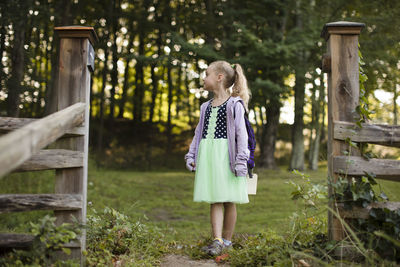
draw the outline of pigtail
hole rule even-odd
[[[232,96],[240,96],[241,98],[244,102],[246,111],[248,112],[248,104],[251,97],[251,92],[247,85],[247,80],[243,72],[243,71],[242,67],[238,64],[233,64],[232,66],[235,72],[234,77],[234,81],[232,91]]]

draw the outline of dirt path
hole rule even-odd
[[[170,267],[191,266],[210,267],[214,267],[218,266],[219,267],[227,267],[230,265],[226,264],[218,264],[213,260],[212,259],[206,260],[193,260],[188,257],[189,256],[171,254],[164,257],[161,263],[161,267]]]

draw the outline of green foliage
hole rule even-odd
[[[139,221],[134,221],[129,217],[111,208],[106,207],[101,213],[93,211],[93,214],[88,216],[87,221],[87,262],[88,266],[109,266],[118,261],[124,265],[130,266],[147,265],[149,266],[158,264],[163,253],[167,251],[167,247],[164,241],[164,234],[156,227],[147,225]]]
[[[36,223],[30,223],[29,233],[35,236],[32,247],[27,250],[15,250],[12,252],[7,254],[2,258],[0,258],[0,265],[11,266],[48,266],[52,264],[55,266],[79,266],[79,263],[72,261],[67,261],[65,262],[56,260],[56,253],[60,250],[69,255],[71,250],[63,246],[65,244],[75,240],[80,233],[80,230],[77,223],[69,224],[71,223],[64,223],[58,226],[55,223],[56,218],[46,215]]]
[[[291,194],[291,200],[303,200],[304,209],[306,212],[307,208],[318,209],[318,205],[321,204],[321,200],[325,200],[327,196],[327,186],[319,183],[313,183],[308,175],[297,170],[293,170],[293,173],[301,177],[304,183],[296,183],[292,180],[288,181],[295,189]]]
[[[233,266],[286,266],[291,265],[291,262],[289,250],[289,245],[283,236],[271,230],[268,231],[259,233],[259,234],[238,240],[234,240],[235,244],[234,249],[229,254],[229,263]]]
[[[359,83],[360,91],[359,100],[359,104],[356,108],[356,112],[358,113],[359,117],[358,121],[356,123],[361,129],[361,123],[368,122],[371,118],[371,114],[374,114],[374,111],[369,109],[369,105],[368,100],[366,93],[365,83],[367,82],[368,78],[363,68],[364,65],[365,67],[365,63],[363,59],[362,53],[360,49],[360,43],[358,52],[359,56]]]
[[[400,261],[400,209],[392,210],[385,208],[371,208],[367,218],[361,218],[350,220],[351,226],[356,232],[353,237],[369,247],[386,259]],[[365,208],[371,204],[383,200],[387,202],[388,198],[379,185],[380,191],[379,196],[372,186],[377,185],[374,174],[366,172],[361,178],[357,177],[348,177],[345,169],[342,173],[343,176],[338,176],[337,181],[328,180],[333,190],[332,200],[344,204],[344,208],[350,210],[357,206]],[[351,156],[351,147],[358,147],[349,138],[345,140],[349,145],[349,151],[347,155]],[[376,257],[370,258],[364,252],[364,256],[369,261],[376,261]],[[352,164],[351,160],[347,160],[347,165]],[[361,122],[358,126],[362,127]],[[363,157],[369,158],[369,155]],[[360,152],[364,155],[364,151]]]
[[[373,208],[369,211],[369,215],[368,219],[358,219],[354,224],[360,232],[360,238],[372,248],[380,255],[385,258],[398,261],[400,260],[400,209],[394,210],[393,211],[386,208]]]
[[[288,233],[288,238],[293,248],[297,250],[312,249],[316,253],[324,247],[327,240],[326,234],[327,228],[326,212],[327,188],[326,184],[316,183],[312,182],[309,176],[294,169],[293,173],[301,177],[303,182],[297,183],[291,180],[289,183],[294,187],[294,189],[291,194],[292,201],[295,200],[298,206],[297,211],[292,214],[290,222],[290,229]]]
[[[382,191],[379,195],[372,186],[377,184],[374,178],[373,174],[366,174],[366,176],[362,176],[359,180],[353,177],[349,179],[345,177],[339,176],[337,181],[333,182],[330,178],[329,182],[334,190],[333,198],[337,201],[343,203],[345,208],[350,209],[354,206],[358,206],[365,207],[371,203],[380,200],[387,200],[386,194]]]

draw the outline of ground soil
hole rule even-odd
[[[164,257],[161,263],[161,267],[176,267],[185,266],[214,267],[218,266],[219,267],[227,267],[230,265],[226,264],[217,264],[214,260],[210,259],[206,260],[193,260],[188,257],[189,256],[181,255],[177,255],[171,254]]]

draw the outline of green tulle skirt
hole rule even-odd
[[[196,165],[196,170],[194,188],[194,195],[193,200],[196,202],[200,202],[217,203],[224,202],[245,203],[249,202],[247,191],[247,186],[246,177],[236,177],[230,168],[228,149],[228,139],[214,139],[208,138],[201,140],[199,147]]]

